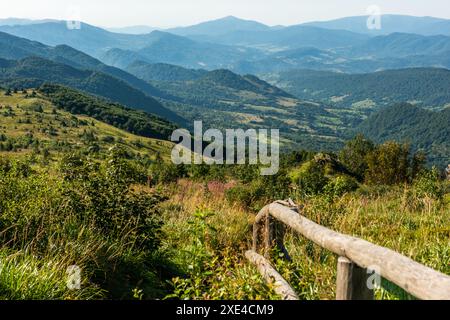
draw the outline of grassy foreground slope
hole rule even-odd
[[[266,203],[289,196],[304,206],[302,214],[326,227],[388,247],[449,275],[449,238],[450,232],[449,192],[442,194],[444,185],[433,178],[420,178],[412,184],[389,186],[354,184],[348,176],[325,169],[328,173],[324,176],[314,169],[312,160],[293,161],[275,177],[259,177],[251,167],[226,168],[197,166],[182,168],[156,161],[148,167],[141,162],[129,162],[120,151],[113,147],[102,162],[72,153],[64,154],[52,169],[39,160],[25,159],[9,162],[3,159],[0,163],[0,214],[1,238],[0,297],[4,299],[141,299],[164,298],[197,299],[279,299],[270,285],[265,284],[255,268],[245,260],[244,253],[251,246],[252,222],[257,211]],[[288,232],[284,239],[293,261],[287,262],[279,252],[274,252],[271,259],[281,273],[297,291],[301,299],[334,299],[336,257],[299,236]],[[377,299],[407,299],[412,298],[388,282],[383,281],[383,289],[377,290]],[[67,268],[74,265],[82,269],[80,290],[67,289]],[[306,196],[302,192],[318,186],[315,182],[324,182],[317,193]],[[145,178],[147,174],[155,178],[150,189]]]
[[[157,118],[152,118],[138,111],[124,109],[117,105],[110,105],[72,90],[56,86],[48,85],[46,90],[47,96],[42,91],[14,92],[5,96],[6,90],[0,90],[0,151],[2,155],[27,154],[55,155],[70,151],[82,151],[100,155],[114,145],[118,144],[131,154],[154,159],[157,154],[168,157],[172,143],[165,141],[133,134],[128,131],[144,132],[131,126],[122,126],[126,131],[99,120],[107,120],[107,115],[117,122],[109,121],[120,127],[119,120],[126,124],[145,122],[157,121]],[[82,102],[91,103],[100,113],[95,116],[98,120],[85,114],[88,110],[74,110],[74,113],[67,112],[61,104],[63,97],[77,106],[74,102],[76,97]],[[162,134],[148,129],[146,133],[150,135],[162,136]],[[134,123],[132,119],[137,119]]]

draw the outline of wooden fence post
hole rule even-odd
[[[264,239],[264,225],[266,216],[269,214],[268,208],[267,206],[262,209],[261,210],[255,218],[255,220],[253,226],[253,242],[252,247],[255,252],[259,253],[262,248]]]
[[[366,269],[358,266],[345,257],[340,257],[339,256],[337,266],[336,300],[373,300],[374,298],[373,290],[369,289],[367,284],[367,280],[369,276]]]
[[[269,259],[271,250],[273,248],[274,244],[275,237],[274,226],[275,222],[274,220],[269,213],[267,213],[264,220],[264,230],[263,234],[264,242],[264,257]]]
[[[283,258],[287,260],[288,261],[292,261],[292,260],[284,244],[284,237],[286,233],[286,226],[282,223],[279,222],[275,219],[273,219],[274,223],[274,232],[273,230],[274,236],[274,243],[277,248],[279,252],[283,253]]]

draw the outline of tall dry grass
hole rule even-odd
[[[295,199],[304,206],[304,214],[307,218],[336,231],[361,238],[371,242],[394,250],[430,267],[450,275],[450,206],[446,201],[418,195],[411,186],[388,187],[383,190],[362,190],[348,194],[331,202],[326,198],[317,196],[306,200]],[[189,226],[195,213],[199,210],[215,213],[207,220],[217,231],[214,245],[228,255],[236,258],[238,262],[227,269],[230,275],[237,273],[239,268],[247,270],[243,276],[249,284],[256,279],[260,289],[259,298],[271,298],[276,297],[270,288],[261,286],[259,277],[243,258],[243,254],[251,245],[251,224],[256,212],[250,212],[235,204],[230,204],[224,197],[224,188],[214,184],[214,193],[204,184],[184,180],[175,185],[170,186],[171,199],[167,204],[164,218],[166,222],[165,230],[169,237],[165,245],[180,249],[185,248],[193,235]],[[336,267],[337,257],[333,254],[298,235],[288,232],[285,236],[285,243],[293,261],[289,262],[275,255],[272,261],[296,290],[302,299],[334,299],[335,295]],[[383,280],[383,289],[377,290],[376,295],[377,299],[409,299],[413,298],[391,283]],[[216,285],[224,290],[235,290],[235,292],[227,292],[228,296],[239,295],[240,289],[221,283],[218,279]],[[198,297],[209,298],[200,293]],[[228,251],[223,248],[233,248]],[[246,282],[242,279],[236,281]]]

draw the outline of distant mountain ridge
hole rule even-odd
[[[437,67],[450,68],[448,45],[450,37],[441,34],[449,20],[434,18],[391,15],[384,15],[381,32],[366,32],[366,17],[351,17],[333,21],[271,27],[258,22],[231,17],[210,21],[192,26],[171,29],[143,34],[127,34],[111,32],[82,22],[80,30],[69,30],[64,21],[17,25],[6,25],[0,26],[1,31],[54,46],[64,44],[91,55],[107,64],[118,68],[125,69],[136,61],[173,64],[188,68],[213,70],[226,68],[241,74],[252,73],[260,74],[301,68],[355,73],[372,72],[380,70],[419,67]],[[429,31],[417,32],[421,28]],[[352,29],[351,25],[360,26]]]
[[[285,27],[277,29],[270,29],[261,31],[245,30],[232,31],[216,36],[193,35],[189,37],[197,41],[206,41],[226,45],[236,45],[256,48],[273,50],[277,51],[282,50],[313,46],[320,49],[330,49],[336,47],[342,47],[351,46],[362,43],[367,40],[369,36],[344,30],[333,30],[310,26],[296,25],[295,26]]]
[[[398,58],[417,55],[447,55],[450,51],[450,37],[442,35],[427,36],[405,33],[393,33],[386,36],[377,36],[360,45],[355,47],[350,50],[349,54],[358,56],[367,55],[380,58],[389,57],[396,57]]]
[[[155,30],[165,31],[183,36],[204,35],[204,36],[219,35],[236,31],[264,31],[281,29],[296,26],[310,26],[328,29],[349,31],[357,33],[373,35],[385,35],[396,32],[403,33],[413,33],[423,35],[450,35],[450,19],[440,18],[425,16],[414,16],[394,14],[381,14],[381,29],[369,29],[367,26],[368,15],[355,16],[345,17],[323,21],[315,21],[302,23],[286,26],[269,26],[261,22],[230,16],[198,23],[193,25],[171,28],[163,28],[145,25],[141,25],[120,27],[105,27],[104,29],[117,33],[132,34],[145,34]],[[36,20],[16,18],[9,18],[5,19],[0,19],[0,25],[22,25],[37,24],[49,22],[58,22],[58,20],[47,19],[43,20]]]
[[[178,66],[169,64],[161,63],[157,63],[153,64],[138,60],[133,63],[129,65],[126,69],[129,73],[133,74],[137,77],[146,81],[183,81],[199,79],[209,71],[202,69],[188,69]]]
[[[190,26],[166,29],[165,31],[175,34],[183,36],[197,35],[212,36],[217,36],[222,35],[229,32],[236,31],[266,31],[272,29],[272,28],[264,24],[255,21],[249,20],[240,19],[236,17],[232,16],[228,16],[223,18],[215,20],[205,22]]]
[[[138,35],[114,33],[101,28],[84,23],[80,23],[80,29],[69,29],[65,21],[58,21],[24,25],[17,25],[13,26],[9,25],[0,26],[0,31],[8,33],[17,36],[40,42],[50,46],[55,46],[64,44],[86,53],[92,56],[97,57],[107,50],[112,48],[131,49],[136,50],[144,47],[153,41],[154,37],[150,34]]]
[[[5,19],[0,19],[0,26],[6,26],[25,25],[37,24],[51,22],[55,22],[58,20],[50,19],[46,19],[36,20],[32,19],[14,18],[7,18]]]
[[[398,32],[401,33],[413,33],[423,35],[446,35],[450,36],[450,20],[446,19],[430,17],[416,17],[403,15],[385,14],[380,15],[381,29],[370,29],[367,27],[367,23],[369,16],[361,16],[347,17],[326,21],[320,21],[305,23],[303,25],[315,26],[330,29],[348,30],[353,32],[377,35],[385,35]]]
[[[234,64],[243,59],[253,60],[261,54],[258,50],[250,48],[238,47],[194,41],[194,40],[169,33],[159,31],[155,31],[146,36],[152,40],[147,46],[137,50],[125,50],[116,48],[107,51],[99,58],[104,62],[118,67],[125,68],[131,63],[137,60],[153,63],[157,62],[162,63],[174,64],[189,68],[203,68],[211,70],[221,68],[231,68]]]

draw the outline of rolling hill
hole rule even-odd
[[[4,33],[0,32],[0,58],[17,60],[22,58],[36,56],[57,62],[66,64],[79,69],[89,69],[105,73],[122,80],[132,86],[142,91],[148,95],[156,94],[156,89],[152,87],[147,83],[131,75],[120,69],[103,64],[102,62],[84,53],[66,45],[59,45],[55,47],[46,46],[40,43],[17,37]]]
[[[255,61],[243,61],[233,69],[239,72],[247,72],[259,74],[287,71],[294,69],[306,69],[352,73],[366,73],[384,70],[423,67],[450,68],[450,37],[441,35],[435,36],[426,36],[402,33],[394,33],[392,34],[373,37],[359,44],[326,50],[321,50],[314,46],[280,51],[268,54]]]
[[[348,55],[357,57],[368,56],[380,58],[391,57],[401,58],[404,57],[422,55],[448,55],[450,52],[450,37],[442,35],[426,36],[414,34],[400,33],[393,33],[386,36],[380,36],[374,37],[362,44],[354,47],[347,51]]]
[[[200,42],[166,32],[158,31],[139,35],[114,33],[82,22],[80,29],[69,29],[63,21],[25,25],[8,25],[0,26],[0,31],[5,33],[35,41],[51,46],[66,45],[95,57],[110,65],[117,66],[122,68],[135,60],[145,60],[149,62],[157,62],[174,63],[189,67],[202,67],[210,69],[226,67],[241,59],[250,59],[258,55],[260,51],[240,47]]]
[[[0,89],[0,154],[5,157],[26,154],[44,155],[51,158],[61,153],[79,150],[93,155],[105,153],[112,145],[119,145],[130,154],[148,159],[154,159],[158,154],[166,158],[170,153],[172,143],[154,138],[165,136],[161,128],[170,129],[171,125],[144,113],[122,107],[116,104],[111,104],[69,89],[57,86],[44,86],[41,90],[13,93],[7,95],[5,90]],[[130,133],[136,129],[147,137]],[[140,123],[150,127],[140,131]],[[100,113],[92,113],[92,110],[102,111]],[[111,122],[114,126],[106,123]]]
[[[191,123],[196,120],[202,120],[205,127],[221,129],[238,128],[280,128],[284,150],[298,146],[313,149],[332,149],[341,144],[338,127],[341,122],[335,114],[320,104],[300,100],[287,93],[252,75],[239,75],[224,69],[211,71],[182,69],[176,66],[158,65],[147,65],[149,70],[157,70],[157,80],[150,80],[151,84],[173,98],[167,99],[160,99],[162,103],[172,110],[177,112]],[[141,67],[138,72],[145,69],[145,62],[140,62]],[[145,74],[143,76],[152,77]]]
[[[110,32],[101,28],[84,23],[80,23],[80,29],[69,29],[65,21],[53,21],[53,22],[19,25],[8,25],[0,26],[0,31],[42,43],[51,46],[55,46],[64,44],[93,56],[97,57],[108,48],[137,49],[144,47],[152,40],[148,35],[130,35]]]
[[[53,84],[44,84],[38,88],[38,91],[47,98],[56,106],[74,114],[83,114],[130,132],[141,136],[150,137],[168,140],[173,131],[177,126],[165,120],[145,112],[128,108],[116,103],[112,103],[103,99],[92,97],[72,89]]]

